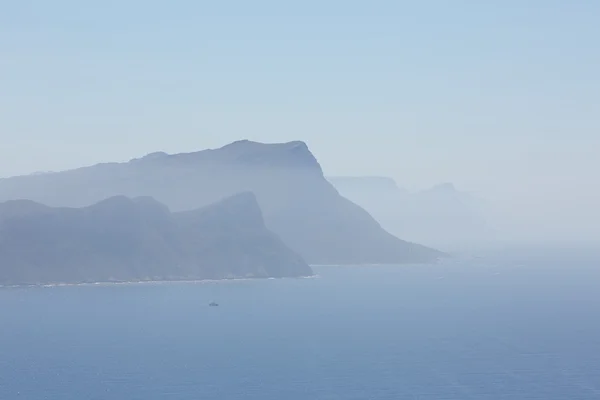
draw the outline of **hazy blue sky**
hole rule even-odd
[[[240,138],[268,141],[306,140],[328,174],[388,174],[409,187],[420,187],[446,180],[489,197],[539,207],[540,200],[578,191],[589,195],[579,200],[594,208],[598,201],[600,162],[600,4],[597,0],[383,1],[150,1],[19,0],[2,2],[0,12],[0,176],[68,168],[101,161],[124,160],[158,150],[178,152],[215,147]],[[560,204],[553,201],[544,212],[550,212]],[[569,203],[575,211],[585,204]]]

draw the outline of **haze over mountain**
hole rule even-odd
[[[131,199],[123,196],[113,197],[86,208],[53,208],[27,200],[17,200],[0,204],[0,284],[36,284],[123,281],[285,277],[312,276],[312,270],[299,255],[291,250],[274,234],[265,227],[260,209],[253,193],[242,193],[203,208],[185,212],[171,213],[166,206],[148,197]]]
[[[456,251],[479,246],[490,241],[494,232],[486,221],[483,202],[468,193],[457,190],[452,183],[439,184],[429,189],[412,193],[405,189],[399,187],[393,179],[385,177],[330,177],[329,180],[341,194],[363,207],[381,223],[383,227],[399,237],[436,247],[446,251]]]
[[[267,227],[279,235],[286,244],[299,253],[310,263],[327,264],[401,263],[433,261],[442,254],[437,251],[400,240],[384,230],[365,210],[341,196],[324,177],[321,167],[305,143],[299,141],[275,144],[267,144],[241,140],[218,149],[171,155],[159,152],[125,163],[108,163],[63,172],[11,178],[0,180],[0,200],[25,198],[53,206],[86,206],[111,196],[124,195],[129,197],[152,196],[175,211],[189,210],[218,201],[239,192],[250,191],[255,194],[262,210]]]

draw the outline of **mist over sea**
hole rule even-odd
[[[36,400],[93,399],[127,400],[180,399],[251,399],[270,400],[338,399],[555,400],[600,398],[600,290],[600,252],[561,248],[522,248],[447,260],[434,265],[351,267],[316,267],[317,278],[191,283],[97,285],[0,289],[0,398]],[[212,300],[221,306],[207,307]]]

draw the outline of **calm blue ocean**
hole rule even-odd
[[[600,256],[520,253],[505,257],[447,261],[433,266],[318,267],[319,278],[201,283],[140,284],[0,289],[0,400],[166,399],[273,400],[335,399],[548,400],[600,399]],[[210,300],[218,302],[220,307],[207,307]]]

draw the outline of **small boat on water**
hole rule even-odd
[[[219,304],[213,301],[214,302],[210,302],[209,305],[211,307],[215,307],[219,306]]]

